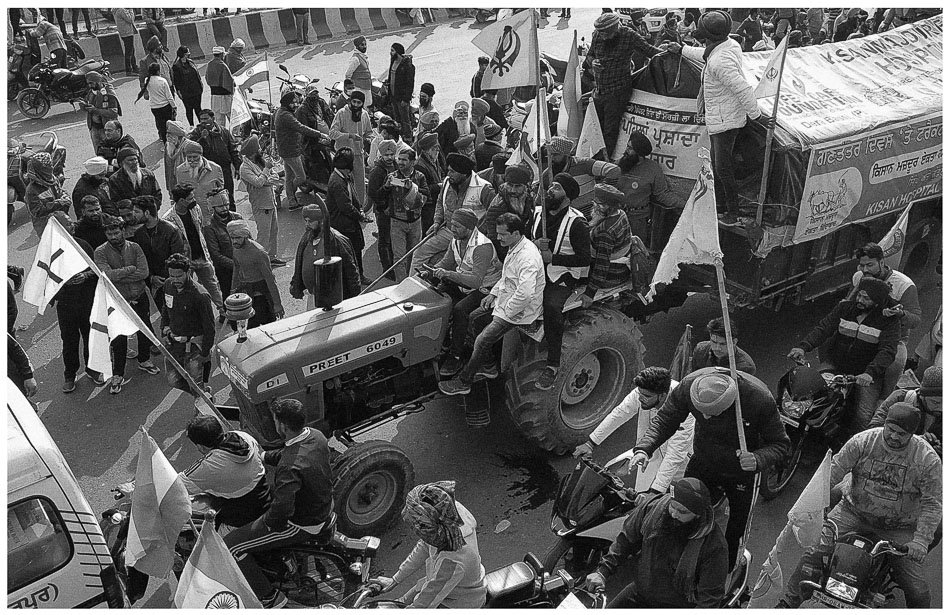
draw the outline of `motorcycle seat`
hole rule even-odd
[[[330,517],[320,532],[315,536],[306,541],[306,544],[318,546],[324,546],[330,543],[333,538],[336,529],[337,519],[336,513],[331,511]]]
[[[524,562],[516,562],[508,566],[488,573],[485,577],[485,583],[487,590],[487,605],[491,606],[502,601],[507,604],[512,604],[528,599],[533,595],[535,582],[537,577],[534,569],[528,564]]]

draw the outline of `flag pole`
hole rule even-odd
[[[104,275],[94,261],[76,242],[70,233],[66,232],[55,218],[51,217],[49,222],[58,225],[73,248],[79,253],[90,268],[100,279],[105,281],[111,293],[123,301],[129,308],[126,315],[130,317],[140,332],[146,335],[152,343],[156,345],[170,363],[184,378],[189,385],[206,404],[211,408],[213,413],[224,426],[228,426],[229,422],[218,411],[213,401],[204,390],[200,388],[188,373],[154,334],[150,326],[146,326],[124,298],[118,291],[108,277]]]
[[[540,204],[540,228],[541,238],[546,238],[546,221],[545,188],[543,184],[543,177],[544,167],[542,162],[541,149],[541,109],[540,104],[546,104],[541,80],[540,65],[540,55],[533,59],[535,63],[535,69],[538,75],[537,88],[537,93],[535,103],[537,145],[538,177]],[[537,33],[539,25],[537,20],[538,16],[536,9],[528,8],[531,12],[532,30],[533,36],[537,37]],[[550,153],[548,157],[549,162],[548,169],[551,170],[550,163]],[[539,53],[539,44],[537,47]]]
[[[764,203],[768,183],[770,166],[770,159],[780,97],[781,83],[788,48],[787,42],[782,52],[777,81],[777,87],[774,98],[771,118],[767,132],[762,174],[762,178],[757,200],[756,222],[756,226],[761,226],[763,217]]]
[[[723,265],[721,259],[717,259],[715,267],[716,269],[719,293],[724,323],[727,345],[730,374],[737,386],[739,382],[737,372],[735,354],[735,346],[731,329],[731,321],[728,308]],[[741,408],[741,397],[737,395],[735,406],[736,406],[736,422],[740,449],[743,453],[747,452],[747,446],[742,417]]]

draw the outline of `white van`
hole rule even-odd
[[[58,447],[28,401],[8,378],[7,383],[8,429],[7,440],[8,486],[7,574],[8,608],[122,608],[125,604],[123,591],[117,580],[112,558],[97,519]]]

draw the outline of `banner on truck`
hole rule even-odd
[[[911,202],[942,193],[942,115],[936,114],[814,147],[811,153],[793,243],[799,243],[816,239],[834,231],[842,225],[871,219],[906,208]]]
[[[621,121],[621,128],[612,160],[619,159],[625,150],[630,137],[634,131],[640,132],[649,138],[654,148],[650,157],[658,163],[667,175],[695,180],[699,175],[703,163],[698,155],[699,148],[710,149],[709,138],[704,125],[696,123],[696,100],[691,98],[680,98],[660,95],[639,90],[634,90]]]

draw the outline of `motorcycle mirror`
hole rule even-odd
[[[280,64],[279,63],[278,68],[289,75],[290,74],[287,68],[284,64]]]

